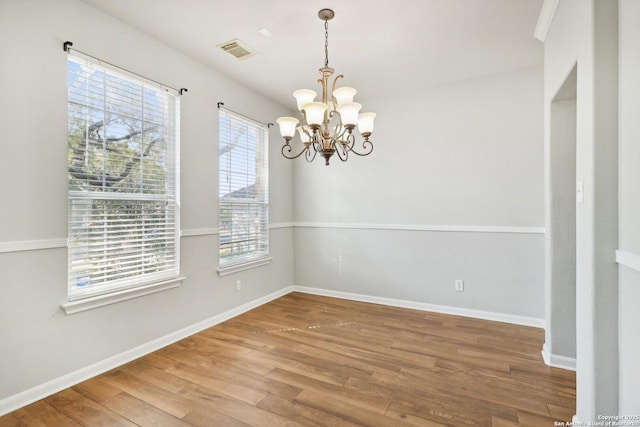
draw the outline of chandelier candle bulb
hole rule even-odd
[[[279,117],[276,121],[279,125],[281,136],[286,139],[287,138],[291,139],[295,134],[296,126],[299,122],[299,120],[295,118],[291,117]]]
[[[316,101],[317,92],[307,89],[300,89],[292,92],[302,116],[299,127],[297,118],[283,117],[276,119],[280,126],[280,131],[285,141],[280,153],[287,159],[295,159],[302,156],[311,163],[319,153],[324,159],[326,166],[334,154],[343,162],[347,161],[350,153],[359,156],[368,156],[373,150],[373,143],[370,139],[373,128],[374,113],[359,114],[362,105],[353,101],[357,91],[351,87],[336,87],[338,80],[344,77],[342,74],[334,75],[335,70],[329,66],[328,55],[328,24],[336,14],[330,9],[323,9],[318,12],[318,17],[324,22],[325,36],[325,57],[324,66],[319,69],[320,75],[318,82],[321,86],[320,99]],[[299,150],[293,151],[295,145],[290,143],[297,129],[303,147]],[[356,144],[356,136],[353,131],[357,125],[364,140],[361,144]]]
[[[341,87],[333,90],[333,95],[336,100],[338,106],[349,103],[353,103],[353,99],[358,90],[350,87]]]
[[[297,107],[299,111],[302,111],[304,105],[311,102],[314,102],[315,98],[318,95],[315,91],[307,89],[301,89],[293,92],[293,96],[294,96],[297,102]]]

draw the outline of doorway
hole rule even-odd
[[[547,195],[545,222],[546,231],[545,240],[545,265],[546,323],[544,356],[547,364],[575,370],[576,346],[576,203],[582,203],[582,185],[576,174],[577,66],[574,66],[553,99],[550,108],[550,142],[547,151],[546,191]]]

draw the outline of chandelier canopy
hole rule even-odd
[[[376,113],[359,113],[362,105],[353,101],[357,89],[349,87],[336,87],[337,80],[344,77],[342,74],[335,76],[330,85],[330,80],[335,70],[328,66],[328,23],[335,15],[332,9],[323,9],[318,12],[319,18],[324,21],[325,33],[325,65],[319,69],[321,78],[317,80],[321,87],[321,102],[314,102],[317,94],[314,90],[304,89],[296,90],[293,94],[297,102],[297,107],[302,116],[302,123],[299,119],[292,117],[281,117],[276,120],[280,128],[280,132],[285,142],[281,151],[285,158],[294,159],[304,154],[306,160],[310,162],[314,160],[318,152],[325,158],[325,164],[329,165],[330,158],[336,153],[340,160],[346,161],[350,152],[363,157],[373,151],[373,142],[369,139],[373,130],[373,123]],[[302,143],[302,150],[297,154],[291,154],[292,150],[290,143],[295,135],[297,129]],[[356,126],[363,139],[361,152],[355,149],[355,136],[353,132]]]

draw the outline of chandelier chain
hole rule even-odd
[[[325,19],[325,25],[324,23],[325,29],[325,67],[328,67],[328,20]]]

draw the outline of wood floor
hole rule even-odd
[[[0,426],[150,426],[394,426],[553,426],[555,421],[569,421],[575,412],[575,376],[573,372],[547,367],[540,358],[544,331],[535,328],[301,294],[293,293],[92,379],[65,390],[0,418]]]

